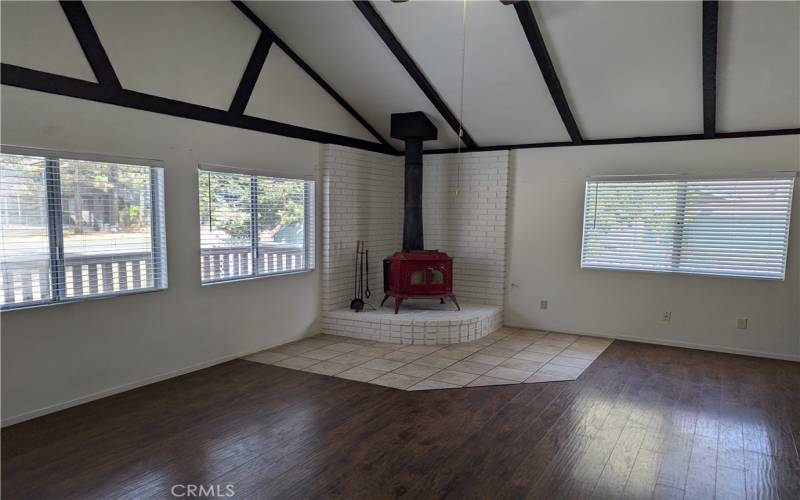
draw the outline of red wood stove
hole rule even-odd
[[[434,250],[430,251],[424,250],[422,217],[423,141],[437,139],[437,129],[429,119],[421,112],[391,114],[391,137],[405,141],[404,202],[403,251],[397,252],[384,261],[384,289],[385,295],[381,307],[389,297],[395,297],[395,315],[406,298],[439,298],[442,304],[447,297],[460,309],[453,291],[453,259],[445,253]]]
[[[453,293],[453,262],[451,257],[445,253],[434,250],[428,251],[407,251],[397,252],[390,257],[384,260],[384,289],[385,295],[381,307],[390,296],[395,298],[395,314],[397,314],[403,301],[409,298],[439,298],[442,304],[445,298],[449,298],[456,306],[460,310],[456,297]]]

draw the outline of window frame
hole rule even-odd
[[[612,175],[590,176],[586,177],[584,185],[584,202],[581,225],[581,245],[579,259],[579,269],[584,270],[636,272],[650,274],[672,275],[752,280],[775,282],[785,281],[788,258],[789,243],[791,239],[791,231],[793,203],[796,193],[798,171],[794,170],[784,171],[727,174],[694,174]],[[680,250],[677,256],[673,254],[671,269],[645,269],[584,265],[584,252],[586,241],[586,234],[589,200],[589,182],[635,182],[670,181],[674,182],[689,181],[740,180],[775,179],[779,178],[792,179],[792,195],[789,199],[787,209],[787,223],[786,236],[783,249],[783,273],[781,277],[772,277],[722,274],[710,272],[689,272],[678,270],[680,261]],[[678,244],[680,249],[683,239],[686,200],[684,195],[678,203],[681,208],[680,222],[678,224],[681,238]]]
[[[53,306],[72,303],[107,299],[124,296],[164,291],[168,288],[168,268],[166,256],[166,205],[164,171],[164,163],[160,160],[91,153],[81,153],[59,150],[8,145],[2,144],[0,148],[0,154],[41,157],[45,159],[46,165],[45,187],[47,202],[47,219],[50,263],[51,295],[49,299],[0,304],[0,311],[5,312]],[[151,228],[151,250],[153,257],[154,274],[152,287],[75,297],[66,297],[66,290],[63,229],[63,210],[59,159],[137,166],[150,168]],[[159,175],[152,175],[155,168]]]
[[[213,279],[203,280],[202,258],[203,254],[202,238],[200,242],[199,254],[200,260],[200,280],[201,286],[209,286],[227,283],[310,273],[316,271],[316,225],[317,193],[316,188],[317,180],[315,175],[289,174],[275,171],[248,169],[208,163],[199,163],[197,170],[198,221],[201,213],[199,175],[205,172],[224,174],[246,175],[250,177],[250,208],[251,228],[250,241],[252,274]],[[258,200],[258,177],[283,180],[304,181],[304,246],[303,251],[306,264],[303,269],[269,273],[258,273],[259,243],[258,218],[257,214]],[[309,181],[314,187],[313,196],[309,196]]]

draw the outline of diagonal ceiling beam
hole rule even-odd
[[[239,115],[243,114],[252,94],[252,93],[267,57],[270,48],[274,40],[267,33],[262,31],[252,53],[244,72],[229,109],[230,112]]]
[[[0,84],[109,104],[134,109],[183,118],[256,131],[320,143],[334,144],[387,154],[399,154],[394,150],[375,142],[249,116],[235,114],[228,111],[143,93],[21,67],[5,63],[0,63]]]
[[[88,62],[100,84],[121,88],[120,82],[92,24],[83,2],[79,1],[61,1],[60,4],[76,36]]]
[[[397,151],[387,140],[380,135],[374,127],[370,124],[340,95],[315,71],[281,39],[270,29],[268,25],[255,14],[249,7],[239,0],[232,0],[233,4],[271,39],[272,43],[276,44],[281,49],[337,102],[341,106],[379,141],[383,145],[393,151]]]
[[[539,28],[530,4],[527,0],[513,2],[513,5],[546,84],[556,107],[573,144],[582,144],[583,139],[572,113]]]
[[[420,69],[403,47],[369,0],[354,0],[354,3],[372,27],[434,106],[451,127],[456,134],[461,136],[462,140],[467,147],[472,149],[478,146],[457,118],[424,75]]]
[[[702,24],[703,28],[702,41],[703,100],[704,137],[714,137],[716,133],[716,98],[717,76],[716,71],[717,57],[718,21],[719,1],[704,0],[702,4]]]

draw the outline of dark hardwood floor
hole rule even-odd
[[[617,341],[577,381],[416,392],[403,391],[238,360],[2,429],[2,493],[4,498],[170,498],[172,485],[218,485],[223,496],[231,484],[236,498],[590,498],[800,498],[800,364]]]

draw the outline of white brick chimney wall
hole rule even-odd
[[[503,305],[506,273],[506,211],[508,198],[509,155],[507,151],[501,151],[424,156],[423,181],[423,218],[425,245],[426,249],[440,249],[454,258],[454,291],[460,301],[493,305]]]
[[[357,240],[365,240],[368,246],[370,261],[368,282],[373,293],[371,303],[378,305],[383,296],[383,279],[382,262],[384,258],[399,250],[402,244],[403,204],[403,158],[327,144],[323,151],[321,174],[323,194],[322,227],[322,312],[348,307],[354,295],[354,256]]]
[[[496,306],[471,319],[433,317],[427,313],[424,319],[396,318],[404,325],[375,325],[376,319],[368,315],[355,315],[343,317],[354,294],[354,254],[357,239],[366,240],[370,253],[368,282],[373,295],[368,302],[376,308],[384,296],[382,260],[402,248],[404,178],[403,157],[380,154],[327,144],[323,150],[321,171],[322,187],[322,330],[329,333],[400,342],[446,342],[473,340],[501,327],[506,268],[506,213],[508,190],[509,156],[507,152],[424,155],[423,202],[423,223],[426,249],[440,249],[454,258],[454,291],[460,302]],[[422,324],[425,338],[417,338],[415,331]]]

